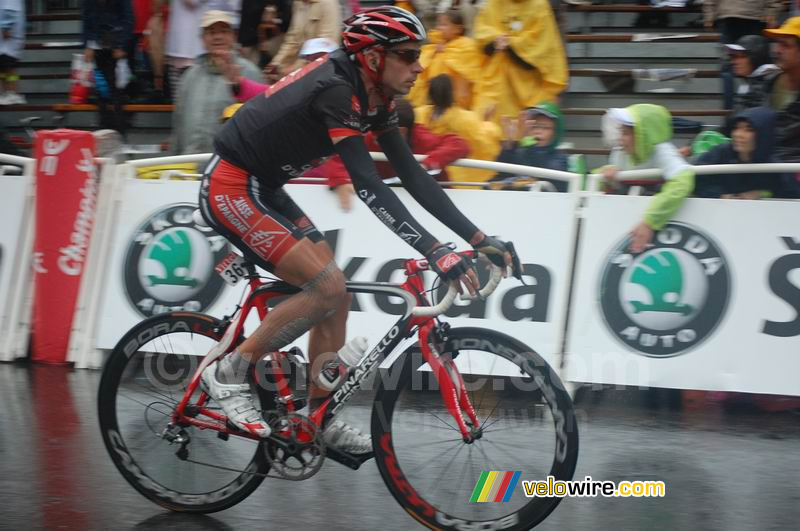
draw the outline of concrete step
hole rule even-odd
[[[19,91],[24,94],[28,95],[37,94],[51,94],[64,96],[69,93],[70,82],[68,78],[52,79],[27,79],[23,76],[19,83]]]
[[[601,28],[616,28],[640,31],[650,30],[652,28],[638,28],[634,26],[640,14],[635,13],[597,13],[567,11],[566,26],[569,32],[585,32],[589,30]],[[694,22],[701,18],[701,13],[672,13],[667,16],[667,24],[660,30],[686,31],[688,28],[702,32],[702,28],[689,28],[689,24]]]
[[[20,59],[22,63],[39,65],[43,63],[58,63],[60,68],[64,64],[70,65],[74,53],[81,53],[82,48],[78,47],[73,48],[51,48],[29,49],[24,49]]]
[[[627,94],[587,93],[572,93],[568,92],[563,95],[563,106],[568,107],[590,107],[597,108],[624,107],[637,103],[655,103],[670,108],[695,110],[702,111],[710,109],[719,109],[721,105],[721,97],[712,95],[639,93]]]
[[[659,82],[635,80],[631,78],[619,77],[614,76],[603,79],[596,77],[571,77],[568,91],[572,93],[596,93],[600,92],[629,90],[636,93],[645,93],[655,90],[670,90],[682,94],[719,94],[721,90],[720,79],[704,79],[672,80]]]
[[[80,35],[82,31],[82,23],[80,19],[75,20],[45,21],[28,21],[27,31],[28,35],[35,34],[43,34],[60,35],[67,34]]]
[[[573,42],[567,43],[567,54],[573,61],[588,58],[608,58],[614,60],[619,64],[626,64],[631,60],[649,60],[655,58],[670,58],[678,62],[687,61],[680,58],[689,58],[693,61],[705,59],[711,59],[718,61],[721,54],[721,46],[714,42],[683,42],[660,41],[656,42]]]
[[[63,120],[59,120],[60,113],[50,110],[18,110],[14,107],[0,107],[0,118],[9,128],[20,127],[20,120],[34,115],[42,119],[36,122],[36,128],[72,127],[77,128],[97,128],[99,124],[97,112],[75,112],[63,114]],[[168,136],[171,128],[170,114],[166,113],[131,113],[131,124],[134,129],[144,132],[150,132],[164,137]],[[22,106],[23,109],[34,107],[36,105]]]

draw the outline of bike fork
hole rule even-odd
[[[475,410],[469,398],[463,378],[452,359],[444,359],[440,356],[432,342],[431,334],[433,330],[433,324],[429,323],[419,329],[419,336],[423,355],[430,366],[439,385],[440,392],[448,411],[456,422],[464,442],[471,443],[482,435]],[[465,420],[464,412],[468,416]],[[467,425],[468,421],[471,426]]]

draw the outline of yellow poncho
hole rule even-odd
[[[420,61],[424,71],[419,75],[413,88],[409,95],[409,99],[415,107],[423,106],[429,103],[427,94],[430,80],[440,74],[447,74],[452,78],[454,90],[455,102],[458,106],[468,110],[472,107],[473,91],[480,79],[482,57],[474,40],[468,37],[461,36],[445,44],[443,50],[437,53],[437,44],[429,44],[422,47]]]
[[[568,68],[562,39],[548,0],[489,0],[475,19],[474,36],[481,50],[501,35],[509,35],[510,47],[519,58],[535,68],[526,69],[509,56],[508,51],[496,52],[489,57],[482,70],[481,81],[476,91],[473,109],[480,112],[493,104],[497,104],[496,121],[502,116],[516,117],[521,109],[533,106],[543,101],[556,101],[559,94],[566,88],[568,80]]]
[[[499,126],[491,122],[484,121],[474,112],[452,106],[444,114],[437,118],[433,119],[433,105],[427,105],[415,109],[415,121],[427,127],[431,132],[441,135],[449,133],[453,133],[463,138],[468,144],[470,148],[468,158],[495,161],[501,148],[500,142],[501,132]],[[497,172],[462,167],[450,166],[447,170],[450,180],[454,182],[486,182]]]

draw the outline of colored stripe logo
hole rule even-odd
[[[483,471],[473,491],[470,502],[508,502],[512,495],[522,471]]]

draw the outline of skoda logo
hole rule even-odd
[[[717,244],[699,230],[684,223],[671,222],[655,235],[654,245],[641,254],[633,255],[628,250],[631,238],[625,237],[610,254],[601,278],[600,299],[603,317],[612,334],[627,346],[644,355],[652,357],[670,357],[685,353],[703,342],[713,331],[723,318],[730,296],[730,272],[728,263]]]
[[[196,206],[188,203],[171,205],[156,212],[140,225],[131,239],[124,262],[124,282],[128,298],[137,311],[146,317],[173,310],[203,311],[215,301],[224,287],[223,279],[214,273],[214,266],[230,252],[230,243],[209,228],[195,225],[192,215]]]

